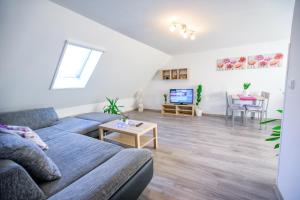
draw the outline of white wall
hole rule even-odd
[[[225,91],[236,93],[240,93],[242,90],[242,84],[245,82],[251,82],[252,84],[250,91],[260,93],[262,89],[271,93],[270,105],[269,109],[271,118],[277,116],[275,110],[283,107],[283,97],[286,69],[289,39],[286,40],[242,46],[229,48],[220,49],[197,53],[174,56],[167,65],[173,67],[188,67],[190,70],[190,76],[189,80],[168,80],[170,81],[161,80],[158,73],[154,76],[152,80],[148,85],[145,91],[145,107],[152,109],[160,109],[160,106],[163,101],[162,93],[168,93],[170,88],[195,88],[197,84],[201,83],[203,86],[203,99],[201,105],[204,112],[211,114],[225,114]],[[246,56],[269,53],[275,53],[277,52],[283,52],[285,57],[283,67],[279,68],[265,69],[252,69],[229,71],[216,71],[216,60],[220,58]]]
[[[100,103],[86,104],[77,106],[61,108],[60,109],[56,109],[56,111],[59,117],[60,118],[68,116],[71,116],[83,113],[92,112],[99,112],[103,111],[103,108],[109,103],[107,102],[98,102]],[[127,112],[136,109],[136,102],[135,98],[124,98],[126,99],[121,99],[118,101],[118,105],[121,106],[123,106],[119,109],[123,112]]]
[[[292,32],[291,39],[291,44],[288,70],[286,91],[285,98],[284,115],[282,136],[281,141],[281,146],[279,163],[278,172],[278,177],[277,181],[278,187],[282,195],[285,200],[300,200],[300,125],[299,121],[300,107],[299,105],[300,101],[300,33],[300,1],[296,1],[294,13]],[[295,80],[295,87],[293,90],[291,87],[291,81]]]
[[[24,1],[12,0],[0,0],[0,91],[1,95],[0,102],[0,111],[6,111],[49,106],[53,106],[58,109],[77,106],[94,104],[105,101],[105,96],[113,97],[128,98],[133,97],[135,92],[140,89],[145,87],[147,83],[155,73],[159,67],[166,63],[169,55],[123,35],[76,13],[47,0],[28,0]],[[85,89],[53,90],[49,90],[50,85],[57,66],[58,62],[65,40],[77,41],[80,43],[89,44],[106,50],[87,85]]]

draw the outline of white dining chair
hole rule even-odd
[[[246,114],[246,110],[244,105],[238,104],[234,104],[232,98],[232,96],[227,93],[229,92],[226,92],[226,122],[228,121],[229,115],[231,112],[232,120],[232,126],[234,126],[235,118],[236,113],[241,113],[241,118],[242,116],[243,123],[245,123],[245,118],[244,118]]]
[[[245,119],[247,119],[247,114],[250,113],[258,113],[260,125],[260,130],[261,128],[261,124],[262,120],[267,118],[268,106],[270,97],[270,93],[268,92],[263,91],[262,90],[261,95],[264,99],[263,101],[259,101],[258,104],[252,105],[246,105],[246,114]]]

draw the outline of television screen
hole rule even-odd
[[[193,104],[193,89],[170,89],[170,103],[179,104]]]

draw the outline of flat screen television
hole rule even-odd
[[[170,103],[177,104],[193,104],[193,93],[194,95],[193,89],[170,89],[170,95],[169,100],[170,98]]]

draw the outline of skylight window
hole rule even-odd
[[[93,48],[86,47],[66,42],[54,79],[52,84],[51,89],[56,89],[79,88],[83,88],[85,87],[93,72],[100,58],[104,51],[97,50]]]

